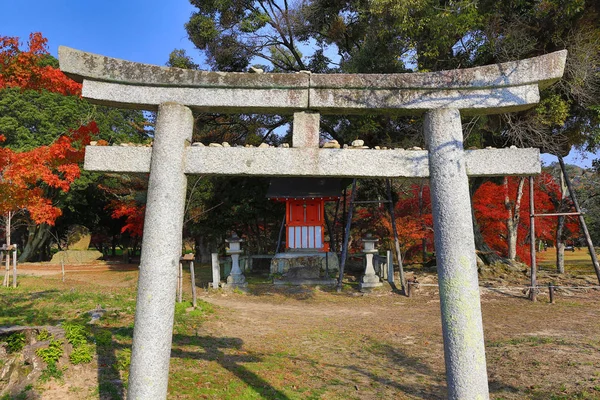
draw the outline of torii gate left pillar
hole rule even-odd
[[[61,69],[83,82],[83,96],[97,103],[159,111],[153,148],[109,147],[87,147],[85,169],[109,172],[150,172],[150,176],[135,320],[128,399],[165,399],[167,392],[177,274],[181,243],[186,182],[185,174],[388,178],[403,177],[430,177],[440,292],[448,393],[450,399],[489,399],[479,293],[467,176],[530,175],[540,172],[539,150],[535,149],[504,149],[463,151],[461,113],[488,114],[526,109],[539,101],[539,87],[547,86],[562,76],[566,55],[565,51],[521,61],[468,69],[419,74],[367,75],[269,74],[250,74],[220,73],[162,68],[112,59],[61,47],[59,53]],[[362,151],[318,148],[318,120],[314,113],[354,114],[364,112],[425,114],[425,130],[429,151],[382,150]],[[192,130],[192,116],[188,106],[202,111],[234,112],[295,113],[294,143],[300,143],[302,147],[284,149],[188,147]],[[295,129],[303,123],[308,123],[307,129]]]

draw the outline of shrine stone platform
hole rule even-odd
[[[313,249],[304,249],[300,250],[293,250],[283,253],[276,253],[271,262],[270,272],[274,277],[273,284],[312,285],[333,285],[337,283],[335,276],[339,270],[339,262],[337,254],[332,252],[320,252]]]

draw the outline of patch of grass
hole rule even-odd
[[[77,365],[77,364],[88,363],[92,361],[94,352],[94,347],[89,344],[81,344],[74,349],[69,356],[71,363]]]
[[[102,330],[97,330],[94,334],[94,339],[96,343],[97,346],[104,347],[110,346],[112,343],[112,334],[109,330],[105,329],[100,329]]]
[[[62,324],[62,326],[65,332],[65,336],[68,342],[75,348],[76,348],[87,343],[88,329],[83,325],[78,323],[70,322],[66,322]]]
[[[130,366],[131,360],[131,350],[130,348],[126,348],[117,352],[116,359],[117,357],[117,361],[115,365],[115,366],[118,371],[128,371]]]
[[[40,331],[36,337],[37,340],[40,341],[50,340],[52,336],[51,335],[48,331],[47,329],[44,329]]]
[[[50,381],[52,379],[58,380],[62,380],[63,376],[63,370],[59,368],[56,364],[57,363],[51,363],[53,364],[48,364],[47,366],[42,372],[40,376],[39,380],[43,383]]]
[[[63,354],[63,350],[62,346],[63,344],[62,340],[51,339],[48,347],[36,349],[36,353],[49,367],[52,363],[54,366]]]
[[[26,339],[25,333],[21,332],[17,333],[14,333],[7,337],[6,341],[7,345],[8,352],[11,353],[15,353],[21,351],[25,345]]]
[[[553,338],[536,336],[525,336],[521,337],[487,343],[487,347],[501,347],[513,345],[527,344],[531,346],[537,346],[547,344],[567,345],[567,343],[562,339]]]

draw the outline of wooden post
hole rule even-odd
[[[344,239],[342,249],[341,259],[340,263],[339,278],[337,288],[337,292],[341,292],[345,265],[347,256],[348,248],[348,243],[350,232],[351,223],[353,210],[353,204],[355,196],[357,190],[356,183],[356,178],[353,180],[351,197],[347,217],[346,225],[344,233]]]
[[[590,255],[596,275],[600,283],[600,265],[597,258],[592,240],[587,227],[583,214],[581,214],[581,210],[574,192],[572,186],[570,179],[567,174],[564,162],[561,156],[558,156],[559,163],[571,198],[578,214],[579,221],[585,237]]]
[[[9,287],[10,273],[10,252],[7,250],[3,252],[5,255],[5,274],[4,279],[3,286],[8,287]]]
[[[183,291],[183,269],[181,261],[179,264],[178,277],[178,302],[181,303],[183,299],[182,293]]]
[[[283,233],[284,230],[287,217],[287,214],[288,210],[286,205],[286,210],[284,214],[278,237],[278,239],[275,254],[279,253],[279,250],[281,245]]]
[[[551,304],[553,304],[555,303],[554,296],[554,287],[553,283],[549,283],[548,285],[549,293],[549,299]]]
[[[62,278],[62,282],[65,282],[65,274],[64,259],[61,259],[61,264]]]
[[[192,306],[196,309],[197,303],[196,285],[195,278],[194,263],[195,262],[191,261],[189,262],[190,268],[191,279],[192,299]]]
[[[412,297],[412,289],[413,291],[412,284],[412,280],[408,280],[406,283],[406,287],[407,289],[406,294],[407,292],[407,297]]]
[[[531,285],[529,296],[531,301],[536,301],[536,271],[537,273],[536,265],[535,230],[535,226],[534,193],[534,177],[530,175],[529,180],[530,208],[530,241],[531,263]]]
[[[387,191],[389,203],[389,209],[392,227],[394,239],[396,254],[398,262],[399,268],[399,273],[400,287],[402,291],[406,294],[407,293],[405,280],[404,275],[401,253],[397,231],[396,223],[395,219],[394,204],[392,199],[391,184],[391,180],[387,178]]]
[[[16,288],[17,286],[17,244],[13,245],[13,288]]]

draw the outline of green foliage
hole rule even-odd
[[[179,68],[184,69],[198,69],[199,65],[193,62],[192,58],[187,55],[185,49],[175,49],[170,53],[168,62],[166,66]]]
[[[49,363],[45,369],[42,372],[40,376],[39,381],[43,383],[50,381],[51,379],[60,380],[62,379],[63,375],[63,371],[62,369],[58,367],[56,363]]]
[[[22,350],[26,342],[26,338],[25,333],[21,332],[17,333],[14,333],[7,337],[6,341],[7,345],[7,348],[9,353],[13,353],[18,352]]]
[[[97,346],[104,347],[110,346],[112,343],[112,334],[109,330],[103,329],[99,330],[94,333],[94,339],[96,343]]]
[[[94,348],[92,345],[85,343],[86,344],[81,344],[74,348],[69,357],[72,364],[88,363],[92,361],[94,352]]]
[[[62,346],[63,344],[62,340],[51,339],[48,347],[36,349],[36,353],[48,366],[55,365],[62,355],[63,354],[63,350]]]
[[[147,138],[149,132],[144,131],[145,118],[140,111],[120,110],[112,108],[95,106],[80,98],[45,91],[21,90],[17,88],[0,89],[0,131],[6,138],[4,144],[16,150],[29,150],[37,146],[50,144],[61,135],[93,120],[97,122],[100,132],[98,139],[103,139],[110,143],[119,143],[123,141],[141,142]]]
[[[88,332],[87,327],[83,325],[78,323],[68,322],[64,322],[62,326],[65,332],[65,336],[68,342],[75,348],[76,348],[87,343],[87,338]]]
[[[49,333],[47,329],[42,329],[38,334],[36,337],[36,340],[41,341],[43,341],[51,339],[52,335]]]
[[[126,348],[119,351],[118,351],[116,356],[117,358],[116,367],[118,371],[128,371],[130,366],[131,358],[131,350],[130,348]]]

